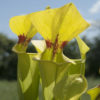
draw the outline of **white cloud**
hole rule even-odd
[[[100,20],[96,20],[91,22],[91,26],[95,28],[100,29]]]
[[[97,20],[87,19],[87,22],[91,23],[90,24],[90,28],[95,28],[100,29],[100,20],[98,18]]]
[[[100,0],[97,0],[97,1],[89,10],[90,13],[93,14],[98,13],[100,10]]]

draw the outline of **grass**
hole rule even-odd
[[[0,81],[0,100],[18,100],[17,88],[17,84],[16,81]],[[89,89],[90,88],[91,88],[99,84],[100,84],[100,79],[92,78],[88,78]],[[86,97],[85,95],[83,100],[88,100],[90,99],[86,99]]]
[[[0,100],[18,100],[17,87],[16,81],[0,81]]]
[[[89,89],[95,87],[96,85],[100,85],[100,78],[88,78],[88,87]]]

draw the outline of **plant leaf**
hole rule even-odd
[[[96,87],[91,89],[86,92],[90,95],[91,99],[92,100],[100,100],[100,86],[98,86]]]
[[[59,82],[61,80],[65,73],[68,68],[67,64],[68,65],[70,64],[68,63],[64,64],[66,63],[62,64],[57,64],[53,62],[48,61],[44,61],[40,60],[39,63],[40,61],[39,65],[41,78],[42,79],[42,83],[44,98],[44,100],[53,100],[54,96],[53,92],[54,86],[55,88],[56,81]]]
[[[77,74],[85,75],[85,61],[84,63],[82,59],[78,59],[76,60],[72,60],[76,63],[74,64],[72,64],[69,69],[68,71],[68,75]]]
[[[85,56],[86,54],[90,49],[78,35],[76,38],[76,40],[77,40],[80,51],[81,57],[83,59],[85,59]]]
[[[77,100],[79,99],[79,97],[86,91],[87,88],[87,82],[86,79],[83,76],[85,74],[83,73],[84,71],[83,72],[81,71],[82,69],[81,67],[84,67],[81,65],[82,63],[81,60],[76,61],[75,64],[70,62],[66,62],[66,63],[55,63],[51,61],[39,60],[40,75],[41,75],[41,79],[42,79],[42,85],[43,85],[43,93],[44,93],[44,97],[45,99],[44,100],[67,100],[67,99],[58,99],[58,98],[61,98],[58,96],[61,93],[63,92],[63,90],[61,92],[59,88],[65,89],[64,91],[67,91],[67,90],[70,91],[70,87],[69,90],[67,89],[68,87],[67,88],[65,87],[67,83],[66,83],[70,79],[70,81],[74,79],[70,79],[71,76],[73,76],[74,77],[76,81],[77,77],[80,79],[78,82],[80,82],[81,79],[82,83],[79,84],[76,82],[73,86],[75,85],[76,87],[78,87],[78,90],[79,92],[76,91],[76,90],[73,89],[73,92],[75,92],[76,91],[77,92],[76,95],[73,95],[73,99],[72,100],[74,100],[74,99]],[[66,98],[67,98],[67,94],[61,94],[63,96],[61,97],[62,98],[64,96],[66,95]],[[58,97],[58,98],[56,98],[56,99],[54,98],[55,96]],[[78,85],[81,85],[81,87],[78,87]],[[77,77],[74,77],[74,76],[77,76]],[[59,89],[59,91],[57,89]],[[77,99],[75,99],[77,97]],[[81,89],[81,92],[80,92]],[[78,94],[78,93],[80,93]],[[75,98],[74,97],[75,96]],[[82,74],[83,74],[83,75]],[[72,81],[73,82],[73,81]],[[69,82],[70,83],[70,82]],[[60,85],[61,84],[61,85]],[[76,85],[75,84],[76,84]],[[78,84],[78,85],[77,85]],[[76,85],[77,85],[77,86]],[[65,88],[66,88],[66,89]],[[55,91],[56,91],[56,92]],[[57,93],[58,92],[58,93]],[[58,95],[57,95],[58,94]],[[71,98],[71,97],[70,97]],[[69,100],[69,99],[68,100]]]
[[[39,81],[40,78],[39,75],[38,62],[34,60],[32,60],[33,57],[37,55],[38,54],[21,53],[23,54],[18,54],[18,84],[19,96],[20,100],[37,100],[38,96]]]
[[[76,74],[72,75],[63,77],[61,81],[60,82],[56,84],[55,89],[54,87],[55,100],[79,100],[80,96],[86,91],[87,87],[87,82],[84,76],[82,76],[79,74]]]

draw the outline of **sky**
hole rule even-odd
[[[18,37],[10,30],[9,25],[9,19],[14,16],[23,15],[34,12],[42,10],[44,10],[46,6],[50,5],[51,8],[57,8],[62,6],[70,2],[74,3],[79,11],[86,20],[90,23],[91,23],[91,27],[81,34],[85,35],[84,34],[89,37],[93,37],[97,35],[99,33],[97,32],[93,32],[97,27],[100,28],[100,0],[0,0],[0,32],[1,32],[6,35],[10,38],[16,39]],[[90,31],[91,30],[93,31]]]

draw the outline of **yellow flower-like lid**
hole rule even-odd
[[[27,19],[28,15],[23,15],[21,16],[16,16],[11,18],[9,24],[10,27],[12,31],[13,32],[17,35],[19,40],[18,39],[18,44],[17,44],[13,47],[13,51],[18,52],[25,52],[27,48],[27,46],[31,39],[36,33],[37,31],[36,30],[29,19]]]
[[[69,41],[76,37],[76,36],[82,32],[87,28],[88,28],[90,24],[86,21],[85,20],[81,15],[73,3],[68,3],[70,4],[67,4],[60,8],[51,9],[47,9],[43,11],[41,11],[29,14],[29,18],[32,22],[32,23],[40,34],[41,34],[46,41],[46,45],[47,45],[46,47],[50,49],[51,47],[51,53],[54,53],[50,55],[54,56],[57,53],[59,53]]]
[[[58,37],[58,42],[61,43],[65,41],[69,41],[76,37],[79,34],[85,30],[89,25],[89,23],[84,20],[84,19],[79,12],[73,3],[69,3],[62,7],[61,8],[49,9],[43,11],[32,13],[30,14],[30,18],[33,24],[41,35],[42,35],[45,40],[49,40],[53,43],[55,42]]]

